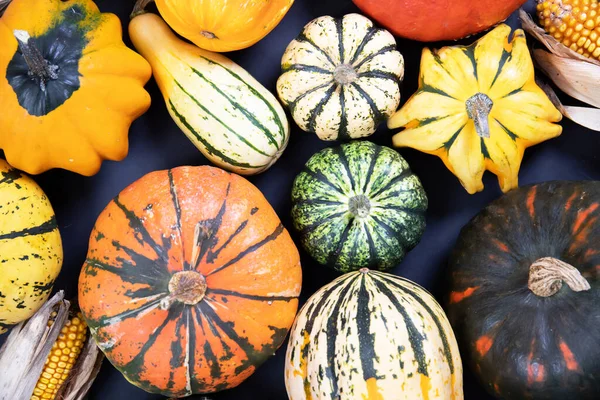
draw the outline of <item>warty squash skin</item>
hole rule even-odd
[[[97,173],[103,160],[121,160],[128,154],[128,132],[131,123],[150,107],[150,96],[143,88],[151,76],[150,66],[142,57],[126,47],[122,40],[121,24],[117,16],[100,12],[92,0],[12,0],[0,21],[0,110],[0,147],[11,165],[28,173],[37,174],[53,168],[62,168],[87,176]]]
[[[10,167],[4,160],[0,159],[0,333],[4,333],[9,326],[28,319],[43,305],[50,295],[55,280],[61,270],[63,259],[63,251],[61,238],[52,206],[41,188],[29,177]]]
[[[289,400],[355,400],[359,399],[378,400],[463,400],[462,363],[454,334],[441,307],[429,293],[411,281],[390,274],[363,269],[342,276],[317,291],[301,309],[292,327],[286,357],[285,382]]]
[[[315,133],[321,140],[348,140],[372,135],[379,125],[397,110],[400,100],[400,83],[404,76],[404,58],[396,48],[396,41],[390,33],[377,27],[366,17],[354,13],[338,18],[327,16],[317,18],[308,23],[300,34],[287,47],[281,61],[282,73],[277,82],[277,90],[280,100],[289,110],[298,126],[305,131]]]
[[[507,18],[522,5],[527,1],[525,0],[454,0],[450,1],[428,0],[352,0],[364,13],[377,21],[398,36],[423,42],[460,39],[485,30]]]
[[[419,88],[403,107],[388,120],[389,129],[404,128],[392,138],[395,147],[410,147],[439,157],[450,171],[455,174],[468,193],[472,194],[483,190],[482,174],[487,170],[497,175],[501,191],[506,192],[518,186],[518,172],[526,148],[560,135],[563,128],[556,123],[562,120],[562,115],[535,81],[533,64],[523,31],[519,29],[511,33],[510,26],[502,24],[471,45],[446,47],[439,50],[424,49],[422,55]]]
[[[239,385],[280,347],[296,315],[302,280],[299,254],[291,238],[272,208],[259,190],[244,178],[213,167],[184,167],[150,173],[132,184],[111,201],[99,217],[91,234],[88,255],[79,280],[79,305],[97,343],[108,359],[130,382],[147,391],[171,397],[180,397],[223,390]]]
[[[511,191],[489,205],[477,215],[462,229],[449,263],[450,281],[447,302],[448,315],[457,336],[464,358],[485,388],[498,399],[527,400],[590,400],[600,398],[600,313],[598,306],[600,299],[600,252],[598,248],[600,232],[600,181],[552,181],[524,187]]]
[[[203,49],[216,52],[227,52],[246,48],[258,42],[274,29],[286,14],[295,0],[154,0],[161,15],[173,30]]]
[[[164,97],[168,111],[175,122],[195,146],[212,162],[220,167],[242,175],[253,175],[264,171],[276,162],[285,149],[289,139],[289,125],[284,110],[273,95],[241,67],[222,55],[204,50],[179,39],[159,16],[151,13],[144,13],[132,18],[129,27],[130,37],[135,47],[152,65],[154,77]]]

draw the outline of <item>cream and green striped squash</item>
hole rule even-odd
[[[418,177],[412,173],[408,164],[395,150],[366,141],[356,141],[322,150],[309,159],[305,167],[294,181],[292,192],[292,214],[294,226],[299,233],[302,246],[314,259],[339,271],[346,272],[366,267],[381,270],[392,268],[402,260],[407,252],[419,242],[426,225],[425,214],[428,204],[427,196]]]
[[[0,158],[0,334],[4,332],[12,325],[28,319],[45,303],[51,293],[55,281],[62,267],[63,257],[62,242],[54,212],[49,200],[43,191],[33,179],[12,167]]]
[[[277,160],[286,148],[289,137],[289,124],[283,108],[272,94],[239,65],[222,55],[201,49],[177,38],[163,20],[155,14],[148,13],[135,17],[129,25],[130,36],[135,47],[151,64],[155,79],[164,97],[168,111],[175,122],[196,147],[215,165],[242,175],[251,175],[265,171]]]
[[[388,31],[376,28],[368,18],[358,14],[348,14],[338,20],[328,16],[319,17],[307,24],[301,34],[289,44],[282,58],[282,73],[277,83],[277,89],[280,100],[289,108],[296,123],[305,131],[315,133],[323,140],[345,140],[367,136],[373,134],[380,123],[391,116],[397,110],[400,100],[400,84],[404,74],[404,58],[396,48],[396,41]]]
[[[462,363],[454,333],[441,307],[427,291],[411,281],[386,273],[362,269],[342,276],[317,291],[302,308],[292,328],[286,356],[285,381],[289,400],[463,400]]]

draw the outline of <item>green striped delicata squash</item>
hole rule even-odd
[[[152,66],[154,77],[164,97],[168,111],[175,122],[190,140],[211,162],[220,167],[242,175],[250,175],[263,172],[276,162],[287,146],[289,135],[289,125],[283,109],[274,96],[241,67],[222,55],[201,49],[179,39],[159,16],[149,13],[143,13],[131,19],[129,31],[133,44]]]
[[[54,282],[61,269],[63,260],[63,251],[61,238],[53,209],[47,197],[42,190],[31,178],[12,168],[4,160],[0,159],[0,334],[5,332],[9,326],[30,318],[46,301],[51,293]]]
[[[302,171],[295,179],[292,191],[292,214],[294,226],[299,233],[302,245],[314,259],[339,271],[346,272],[366,267],[383,270],[391,268],[400,262],[407,252],[419,242],[426,225],[425,214],[428,204],[428,199],[418,177],[412,173],[407,162],[394,150],[365,141],[357,141],[332,148],[327,148],[311,157]]]
[[[370,20],[360,14],[349,14],[340,19],[324,16],[316,19],[307,24],[300,35],[288,45],[282,59],[282,73],[277,83],[277,89],[280,100],[288,107],[296,123],[305,131],[315,133],[323,140],[344,140],[368,136],[374,133],[380,123],[391,116],[397,109],[400,101],[400,83],[404,75],[404,58],[397,49],[394,37],[385,30],[376,28]]]
[[[285,377],[286,387],[290,400],[361,400],[463,400],[462,363],[453,331],[441,307],[428,292],[411,281],[386,273],[363,269],[342,276],[317,291],[302,308],[292,327],[286,356]]]

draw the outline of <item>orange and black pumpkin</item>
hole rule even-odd
[[[600,312],[598,306],[600,302],[600,182],[578,182],[554,181],[513,190],[491,204],[472,220],[462,231],[451,260],[451,290],[448,303],[448,313],[463,354],[489,392],[503,399],[570,400],[600,398]]]
[[[79,280],[79,301],[82,312],[98,345],[110,361],[132,383],[149,392],[175,397],[219,391],[237,386],[253,373],[282,343],[295,317],[301,285],[301,271],[298,251],[273,209],[258,189],[242,177],[211,167],[179,167],[151,173],[132,184],[111,201],[99,217],[91,235],[88,255]]]

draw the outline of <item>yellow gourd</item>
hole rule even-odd
[[[0,159],[0,333],[4,332],[11,325],[28,319],[45,303],[52,290],[53,284],[61,269],[63,257],[62,243],[53,209],[48,199],[40,187],[29,177],[10,167],[4,160]]]
[[[388,128],[405,128],[394,136],[393,142],[396,147],[409,147],[440,157],[449,170],[456,175],[467,191],[472,194],[483,190],[482,176],[487,169],[497,175],[502,192],[506,192],[518,186],[518,174],[525,148],[560,135],[563,128],[555,123],[561,121],[562,115],[535,82],[534,69],[523,30],[515,30],[511,41],[511,27],[501,24],[472,45],[446,47],[439,50],[424,49],[422,56],[419,89],[388,121]]]
[[[123,44],[121,23],[115,14],[102,14],[92,0],[12,0],[0,21],[0,118],[0,148],[4,150],[8,162],[16,168],[32,174],[40,173],[52,168],[62,168],[87,176],[95,174],[100,168],[102,160],[121,160],[128,154],[128,133],[131,122],[149,109],[150,97],[143,87],[151,76],[151,69],[147,61]]]

